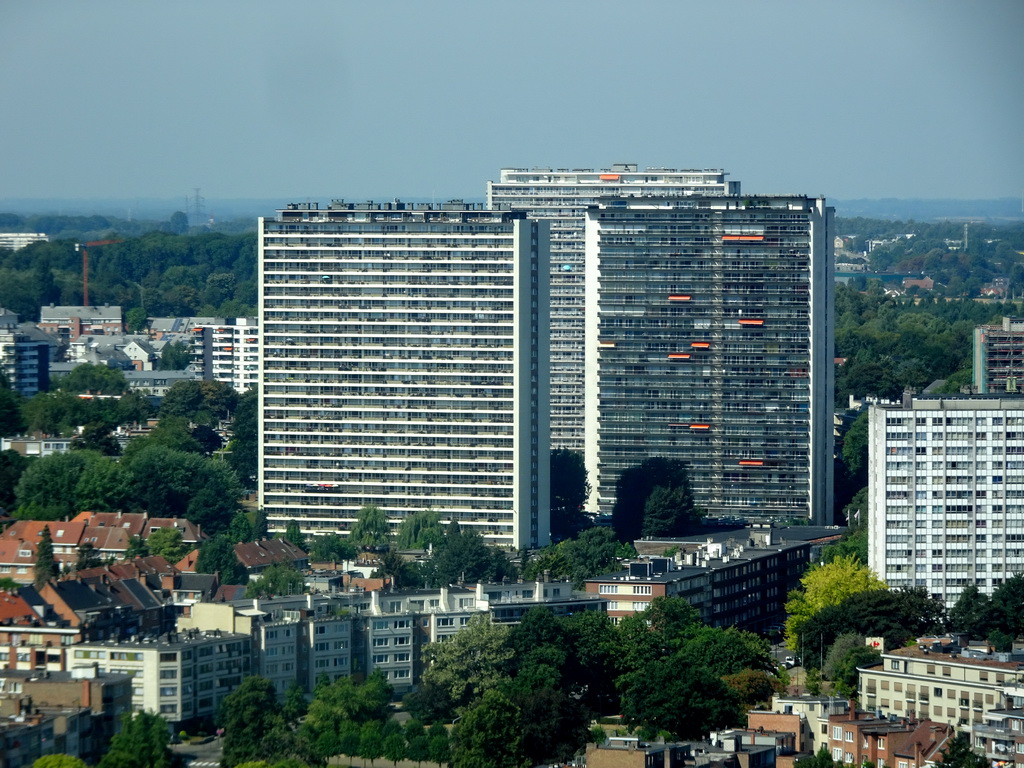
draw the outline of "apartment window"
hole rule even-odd
[[[852,731],[846,731],[845,734],[845,741],[848,742],[853,742],[854,740],[854,732]]]
[[[177,696],[177,686],[167,686],[160,688],[160,696]]]
[[[835,740],[843,740],[843,731],[842,726],[833,726],[832,738]]]
[[[390,639],[385,637],[386,638],[374,638],[372,643],[373,647],[387,647],[390,643]]]
[[[633,585],[633,594],[638,595],[652,595],[652,586],[648,585]]]
[[[618,590],[618,585],[610,584],[603,584],[599,586],[599,594],[616,594]]]
[[[838,747],[833,747],[832,754],[833,760],[837,761],[841,761],[843,756],[843,752],[842,748]],[[906,768],[905,764],[900,768]]]

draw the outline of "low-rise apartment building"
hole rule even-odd
[[[240,685],[243,678],[252,674],[252,639],[248,634],[215,631],[209,632],[192,631],[171,633],[155,638],[141,638],[128,642],[83,643],[72,649],[72,667],[94,667],[104,672],[128,675],[132,678],[132,705],[134,709],[161,714],[174,729],[184,722],[205,720],[214,716],[222,700]]]
[[[644,610],[652,599],[659,596],[683,597],[700,612],[702,620],[714,627],[734,627],[761,632],[785,620],[785,601],[790,590],[798,588],[800,579],[809,562],[810,544],[804,541],[790,542],[772,537],[771,528],[756,537],[742,535],[722,541],[708,540],[700,544],[683,540],[673,541],[679,552],[674,558],[650,557],[628,564],[625,571],[595,577],[586,581],[586,591],[609,599],[608,612],[614,621]]]
[[[973,746],[975,750],[986,757],[994,768],[1022,768],[1024,764],[1024,708],[992,710],[986,713],[986,724],[972,727]]]
[[[984,725],[988,711],[1010,707],[1024,706],[1024,656],[1008,654],[989,654],[963,649],[956,652],[939,652],[923,646],[896,649],[882,654],[882,662],[875,666],[860,669],[859,693],[861,702],[866,709],[888,716],[928,719],[953,726]]]
[[[871,764],[881,768],[922,768],[937,761],[949,738],[953,736],[952,725],[926,720],[918,721],[905,718],[880,717],[851,708],[850,712],[830,716],[827,749],[835,762],[847,765],[861,766]]]

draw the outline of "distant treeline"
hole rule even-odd
[[[125,238],[122,242],[89,249],[89,298],[92,305],[121,305],[126,313],[133,308],[143,307],[147,316],[179,316],[202,315],[246,316],[254,314],[257,301],[255,232],[231,235],[213,232],[186,236],[154,231],[138,237]],[[76,252],[74,240],[53,240],[32,244],[17,251],[0,250],[0,307],[19,313],[23,321],[38,321],[40,307],[47,305],[80,305],[82,301],[82,253]],[[121,239],[120,233],[105,233],[105,238]]]

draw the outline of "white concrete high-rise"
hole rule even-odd
[[[506,204],[517,210],[526,210],[530,219],[551,221],[551,447],[579,451],[584,448],[583,357],[584,307],[584,224],[586,208],[606,196],[722,194],[739,194],[739,181],[726,181],[726,173],[720,170],[680,170],[665,168],[638,169],[637,164],[618,164],[607,170],[534,168],[529,169],[501,169],[499,182],[489,181],[487,188],[488,205]]]
[[[259,223],[261,392],[259,496],[273,530],[281,531],[294,518],[306,534],[349,531],[361,506],[373,504],[384,509],[393,525],[414,512],[433,509],[445,520],[472,527],[493,544],[521,548],[548,543],[548,224],[528,221],[524,214],[455,201],[437,206],[421,204],[296,204]]]
[[[833,480],[833,212],[820,197],[780,196],[710,196],[604,199],[586,212],[586,465],[597,496],[590,499],[593,511],[611,512],[619,474],[653,456],[685,461],[696,501],[711,517],[800,518],[831,524]]]
[[[891,588],[922,587],[951,608],[966,586],[972,585],[989,595],[1006,579],[1024,571],[1024,397],[1017,393],[981,395],[906,395],[902,404],[872,406],[869,415],[869,565]]]

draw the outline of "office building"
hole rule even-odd
[[[445,521],[471,527],[491,543],[514,548],[542,546],[548,542],[548,245],[547,222],[529,222],[524,214],[456,201],[440,205],[334,203],[322,210],[315,204],[292,205],[260,223],[261,391],[259,496],[274,532],[296,519],[305,534],[348,532],[365,504],[381,507],[395,526],[407,515],[431,508]]]
[[[212,323],[196,323],[192,328],[192,368],[201,380],[225,382],[241,394],[257,384],[259,375],[258,323],[256,318],[243,318],[227,317],[215,319]]]
[[[1005,317],[999,325],[983,325],[975,327],[973,349],[973,379],[974,391],[981,394],[1016,393],[1024,390],[1024,319]]]
[[[869,566],[892,587],[924,587],[950,609],[966,586],[975,584],[982,593],[989,594],[1007,578],[1024,571],[1024,396],[1004,395],[923,396],[906,395],[902,404],[872,406],[869,415]]]
[[[615,164],[609,170],[536,168],[532,169],[507,168],[501,170],[499,182],[487,182],[488,206],[507,204],[513,209],[526,211],[530,219],[550,221],[551,231],[550,293],[551,311],[550,355],[551,359],[551,448],[584,451],[583,399],[584,259],[584,216],[586,208],[606,196],[722,194],[739,194],[739,182],[727,181],[722,170],[680,170],[664,168],[638,169],[637,164]]]
[[[597,496],[591,498],[592,510],[608,514],[614,506],[616,482],[623,471],[655,456],[685,461],[696,503],[714,517],[805,519],[831,524],[833,449],[833,210],[823,200],[799,196],[694,196],[687,198],[608,198],[586,212],[586,465]]]

